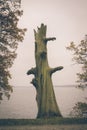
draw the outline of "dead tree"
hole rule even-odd
[[[54,37],[50,38],[46,38],[46,33],[47,27],[43,24],[42,23],[40,28],[38,28],[37,33],[34,29],[35,41],[35,52],[36,66],[35,68],[31,68],[27,73],[28,75],[33,74],[34,76],[34,78],[31,83],[35,86],[36,90],[37,93],[36,98],[38,109],[38,113],[37,118],[51,117],[58,116],[59,116],[60,118],[61,114],[57,105],[57,104],[53,88],[52,80],[51,78],[53,73],[62,69],[64,68],[61,66],[54,68],[50,68],[48,63],[47,54],[47,42],[53,40],[57,39]]]

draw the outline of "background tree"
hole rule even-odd
[[[23,13],[24,12],[20,10],[20,6],[21,2],[20,0],[0,0],[0,100],[2,100],[2,95],[5,94],[9,99],[9,92],[12,91],[12,86],[9,85],[9,78],[11,78],[11,74],[10,73],[9,68],[12,67],[13,62],[17,55],[16,52],[16,50],[18,46],[18,42],[22,42],[23,40],[23,39],[26,29],[22,29],[18,28],[18,24],[19,18]]]
[[[73,43],[72,41],[69,46],[67,48],[68,50],[73,51],[73,59],[77,64],[81,65],[82,69],[82,73],[77,73],[78,79],[78,81],[76,81],[80,84],[78,86],[82,88],[85,87],[87,87],[87,35],[85,35],[85,39],[83,41],[82,39],[79,45],[75,45],[74,41]]]
[[[35,55],[36,63],[36,67],[31,69],[27,72],[28,75],[33,74],[34,76],[34,78],[31,83],[35,86],[37,94],[36,98],[37,102],[38,109],[38,113],[37,117],[39,118],[59,116],[60,118],[61,114],[57,105],[55,96],[53,88],[52,80],[51,78],[53,73],[59,70],[63,69],[63,67],[61,66],[54,68],[50,68],[48,63],[47,54],[47,42],[51,40],[55,40],[56,38],[54,37],[50,38],[46,38],[46,33],[47,27],[43,24],[41,24],[41,26],[36,32],[34,29],[35,41]]]
[[[73,117],[87,117],[87,103],[85,102],[79,102],[77,103],[76,103],[74,107],[73,106],[73,110],[70,112],[70,116]]]

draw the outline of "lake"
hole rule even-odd
[[[24,86],[26,87],[22,86],[24,87],[14,87],[13,90],[14,90],[12,94],[11,95],[10,100],[9,100],[5,97],[3,101],[1,102],[0,107],[0,118],[26,118],[31,119],[36,118],[37,114],[37,104],[35,99],[36,97],[36,91],[34,87],[32,86],[28,86],[30,87]],[[68,86],[59,86],[61,87],[55,86],[54,89],[55,93],[57,102],[61,112],[64,117],[68,117],[69,114],[72,109],[72,108],[75,104],[76,103],[79,101],[85,101],[84,97],[85,98],[87,94],[87,90],[86,88],[84,92],[83,90],[76,88],[77,87],[70,85],[66,85]]]

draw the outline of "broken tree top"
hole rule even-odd
[[[55,40],[57,39],[55,37],[51,37],[47,38],[46,37],[47,26],[43,24],[42,23],[40,29],[38,26],[37,29],[38,27],[37,33],[34,29],[35,39],[36,41],[38,38],[44,40],[45,44],[46,43],[48,42],[46,41]]]

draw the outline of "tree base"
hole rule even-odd
[[[48,118],[57,117],[61,117],[63,116],[59,113],[50,112],[48,113],[41,113],[37,115],[37,118]]]

